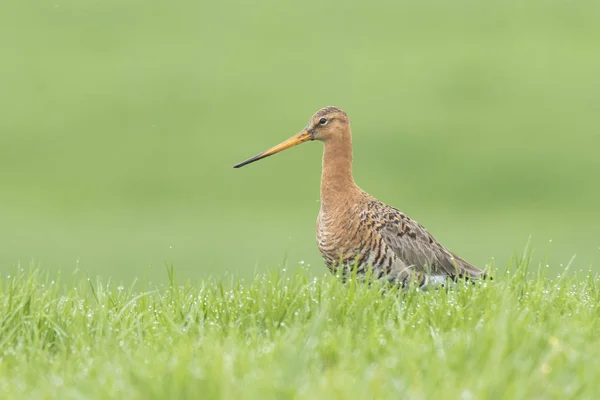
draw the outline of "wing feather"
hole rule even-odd
[[[394,218],[387,218],[380,228],[379,233],[386,244],[406,265],[431,275],[445,275],[451,278],[481,278],[484,272],[446,249],[421,225],[398,210],[390,207],[394,212]]]

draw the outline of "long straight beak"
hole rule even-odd
[[[297,145],[303,143],[312,139],[312,135],[305,129],[300,132],[294,136],[279,144],[267,150],[266,151],[235,165],[234,164],[234,168],[239,168],[251,163],[267,157],[279,152]]]

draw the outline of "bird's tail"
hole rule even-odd
[[[461,279],[468,279],[466,280],[475,279],[492,279],[485,270],[480,269],[453,253],[452,254],[452,261],[457,272],[456,278]]]

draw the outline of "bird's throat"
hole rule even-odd
[[[349,203],[357,195],[360,190],[355,183],[352,174],[352,145],[351,140],[348,136],[345,141],[342,139],[330,140],[324,143],[324,147],[322,167],[321,190],[321,207],[322,211],[330,211],[333,209],[338,209]]]

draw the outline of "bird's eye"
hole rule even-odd
[[[319,121],[320,125],[324,125],[329,121],[325,118],[321,118]]]

